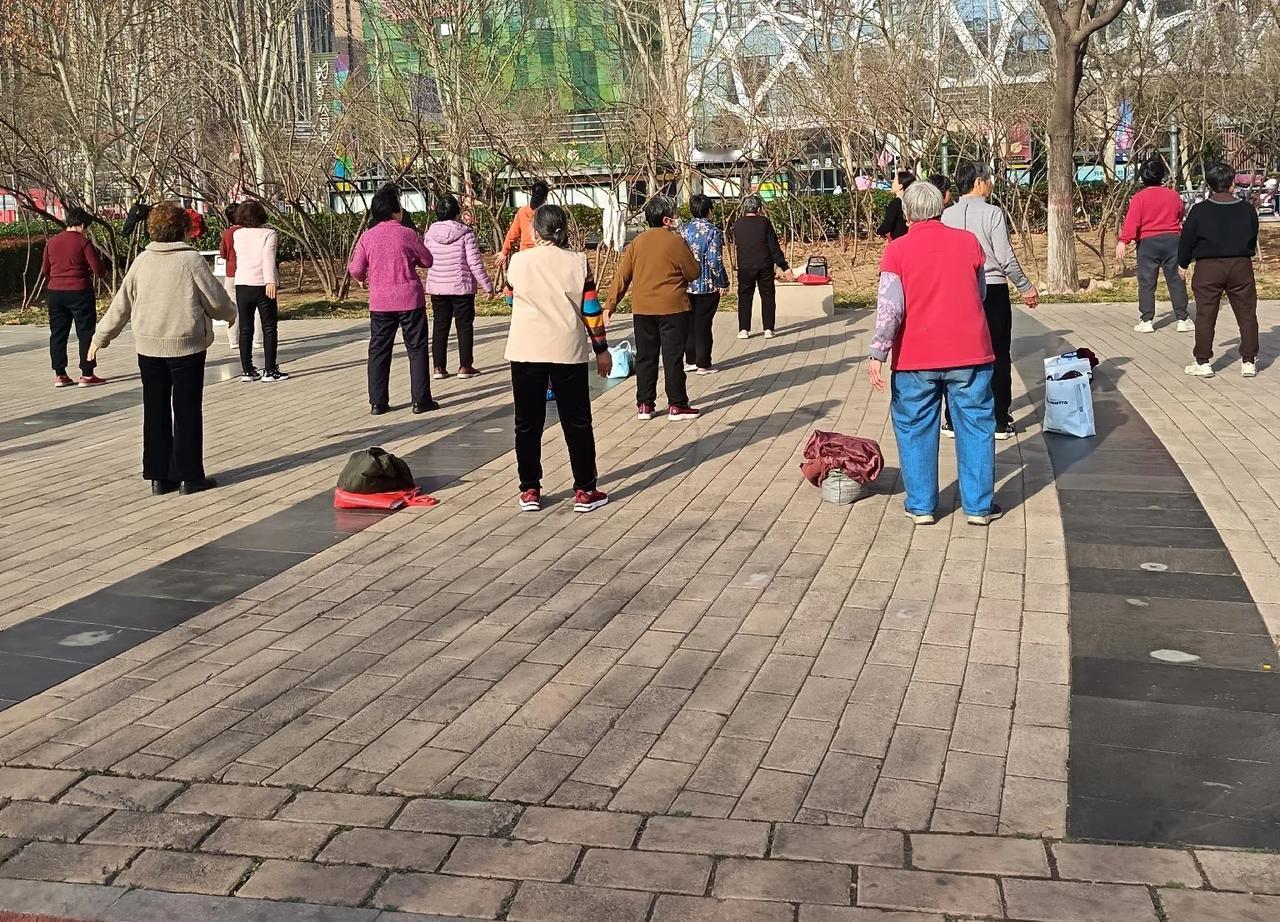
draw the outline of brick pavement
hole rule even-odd
[[[871,394],[860,373],[869,319],[858,314],[764,339],[732,340],[730,317],[719,318],[721,375],[693,380],[692,393],[708,414],[695,424],[636,423],[627,386],[596,400],[602,483],[615,499],[603,512],[575,518],[564,501],[568,467],[557,432],[548,433],[547,488],[559,501],[537,517],[514,514],[511,454],[438,491],[441,507],[395,515],[200,616],[42,695],[0,713],[0,758],[12,802],[0,810],[5,876],[515,919],[894,919],[873,909],[1032,919],[1092,919],[1111,898],[1131,917],[1209,918],[1216,902],[1271,913],[1269,899],[1211,893],[1191,853],[1130,850],[1132,864],[1082,853],[1065,873],[1060,844],[938,834],[1062,836],[1065,827],[1068,679],[1065,550],[1047,454],[1035,426],[998,449],[999,500],[1011,513],[986,531],[953,517],[914,531],[890,491],[897,469],[885,397]],[[13,620],[31,616],[203,542],[330,484],[355,432],[366,443],[385,429],[364,415],[362,345],[344,345],[289,366],[296,379],[268,392],[231,383],[209,389],[209,469],[248,468],[230,486],[176,503],[144,496],[136,477],[137,410],[67,426],[53,434],[93,448],[94,465],[68,464],[34,433],[0,461],[13,510],[0,532],[22,586],[5,597]],[[846,509],[825,508],[794,467],[812,427],[879,437],[889,466],[879,492]],[[506,380],[498,373],[442,388],[445,413],[395,429],[384,443],[397,452],[456,437],[467,420],[506,403]],[[93,533],[52,499],[80,491],[97,505],[118,498],[106,524]],[[477,363],[498,365],[501,321],[485,321]],[[42,368],[39,352],[5,362]],[[944,450],[943,485],[954,475]]]

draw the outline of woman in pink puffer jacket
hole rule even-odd
[[[437,221],[430,226],[424,236],[424,243],[434,259],[427,280],[427,291],[431,298],[433,317],[432,353],[435,379],[447,378],[447,342],[452,321],[456,320],[459,357],[458,378],[472,378],[480,373],[473,367],[475,296],[478,286],[489,294],[493,294],[493,285],[486,273],[475,232],[472,228],[458,220],[462,208],[454,196],[446,194],[436,200]]]

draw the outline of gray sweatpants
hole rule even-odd
[[[1140,319],[1144,321],[1154,320],[1155,314],[1157,278],[1162,269],[1164,274],[1175,316],[1179,320],[1188,319],[1188,297],[1185,283],[1179,274],[1177,264],[1178,234],[1164,234],[1140,240],[1137,245],[1136,270]]]

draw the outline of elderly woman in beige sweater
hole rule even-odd
[[[177,204],[166,202],[152,208],[147,223],[151,243],[134,261],[95,334],[89,359],[108,346],[131,321],[143,392],[143,478],[150,480],[153,494],[202,492],[216,485],[204,472],[202,405],[206,352],[214,340],[212,320],[232,321],[236,316],[235,306],[198,251],[185,241],[190,217]]]

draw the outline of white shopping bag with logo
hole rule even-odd
[[[1075,351],[1045,358],[1045,398],[1044,431],[1079,437],[1090,437],[1096,434],[1090,384],[1092,372],[1089,359],[1077,357]]]

